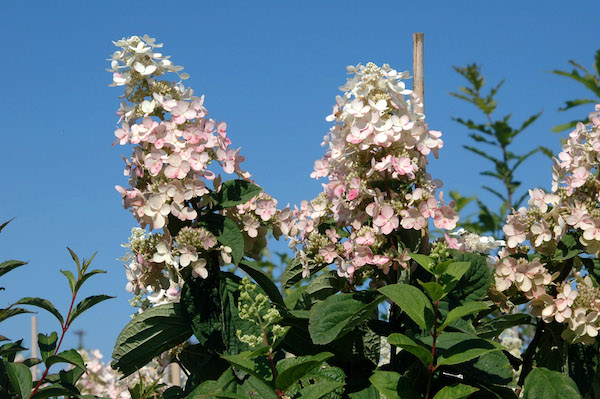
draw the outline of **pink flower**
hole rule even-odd
[[[381,208],[381,212],[373,221],[373,225],[377,227],[382,234],[388,235],[394,230],[398,228],[399,224],[399,219],[395,214],[393,208],[389,204],[384,204]]]
[[[459,218],[458,214],[448,205],[444,205],[435,210],[434,223],[434,227],[441,229],[452,230],[456,227],[456,223],[458,222]]]

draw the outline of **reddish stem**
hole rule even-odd
[[[429,399],[431,384],[433,375],[437,368],[437,366],[434,366],[435,358],[436,343],[438,335],[437,332],[438,305],[438,301],[434,301],[434,330],[432,335],[433,339],[432,350],[431,352],[432,356],[432,361],[429,367],[429,373],[427,386],[427,390],[426,394],[425,399]]]
[[[60,339],[57,345],[53,354],[54,356],[58,353],[64,337],[67,331],[70,326],[71,325],[66,323],[69,322],[70,317],[74,304],[76,298],[77,292],[74,292],[72,298],[72,299],[66,321],[64,324],[61,324],[62,332]],[[29,397],[30,398],[38,391],[42,383],[46,377],[50,369],[47,367],[44,372],[33,391],[32,392]]]

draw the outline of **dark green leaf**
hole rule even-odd
[[[254,262],[250,262],[244,261],[245,262],[240,262],[238,266],[245,272],[260,286],[271,301],[273,303],[284,306],[283,298],[279,290],[270,277],[265,274]]]
[[[328,297],[333,295],[340,291],[344,287],[346,279],[339,277],[336,271],[326,271],[314,278],[308,285],[305,290],[305,292],[312,302],[324,300]]]
[[[106,273],[106,271],[97,269],[83,275],[79,281],[77,281],[77,282],[74,288],[75,288],[75,291],[78,291],[86,280],[92,276],[96,274],[102,274]]]
[[[504,349],[500,344],[462,333],[454,333],[444,332],[438,338],[437,343],[439,348],[443,350],[437,361],[437,366],[446,365],[453,365],[467,362],[490,352]]]
[[[27,262],[20,261],[16,260],[10,260],[0,263],[0,276],[1,276],[7,273],[16,268],[27,264]]]
[[[110,299],[115,297],[105,295],[97,295],[91,296],[86,298],[77,304],[73,310],[67,322],[69,325],[73,323],[74,320],[84,312],[99,303],[105,300]]]
[[[211,196],[215,203],[223,208],[226,208],[245,203],[252,199],[263,191],[260,187],[252,183],[242,180],[229,180],[222,183],[220,191],[212,193]]]
[[[81,273],[81,266],[80,261],[78,257],[75,253],[76,252],[72,251],[68,246],[67,248],[73,260],[76,264],[79,276]]]
[[[62,326],[64,324],[64,320],[62,316],[58,310],[54,306],[51,302],[45,299],[36,297],[25,297],[16,302],[16,304],[22,304],[34,306],[41,308],[49,312],[56,317]]]
[[[187,340],[192,334],[189,324],[183,313],[181,304],[165,304],[150,308],[143,313],[135,316],[127,325],[118,337],[113,354],[115,361],[111,364],[126,376],[134,372],[148,363],[151,359],[169,349]]]
[[[437,301],[443,298],[445,295],[444,291],[441,285],[435,282],[428,282],[424,283],[419,280],[419,284],[422,286],[429,297],[432,301]]]
[[[322,398],[326,395],[328,395],[344,386],[344,382],[326,381],[318,382],[314,384],[308,386],[300,390],[300,398],[305,398],[318,399]]]
[[[332,296],[323,301],[316,304],[312,307],[310,313],[308,330],[314,343],[323,345],[327,344],[344,335],[361,322],[369,318],[372,312],[384,298],[383,296],[374,296],[369,293],[362,294],[360,293],[345,293]]]
[[[489,306],[482,302],[468,302],[463,305],[457,307],[451,310],[448,314],[444,320],[443,324],[439,327],[438,331],[440,332],[444,330],[447,326],[455,320],[466,316],[471,314],[480,312],[489,309]]]
[[[266,353],[269,349],[268,347],[264,347],[252,352],[250,351],[243,352],[235,355],[222,355],[221,357],[233,366],[250,374],[266,382],[272,382],[272,375],[268,359]]]
[[[30,399],[37,399],[52,398],[61,396],[66,397],[78,397],[80,393],[77,388],[71,385],[62,383],[55,383],[39,389]]]
[[[483,338],[492,338],[499,335],[508,328],[511,328],[518,325],[530,324],[532,317],[526,314],[508,314],[506,315],[502,315],[489,320],[484,321],[476,327],[477,335]]]
[[[217,343],[207,345],[206,348],[212,350],[219,345],[224,345],[219,342],[217,337],[211,337],[210,333],[214,327],[215,335],[221,330],[222,340],[228,354],[237,354],[251,349],[247,344],[242,342],[237,336],[237,331],[240,330],[245,334],[260,336],[262,332],[259,326],[252,320],[243,319],[239,317],[238,301],[240,292],[239,287],[241,278],[230,273],[223,273],[220,289],[220,293],[222,305],[222,322],[219,315],[213,315],[209,314],[209,319],[205,320],[207,323],[204,330],[199,326],[197,326],[198,333],[208,337],[207,342],[212,341]],[[216,325],[212,324],[213,320],[221,324]],[[197,322],[202,320],[193,319]]]
[[[423,346],[419,344],[409,337],[405,335],[398,333],[393,333],[388,338],[388,342],[392,345],[399,347],[411,353],[417,357],[421,361],[425,367],[429,367],[433,361],[433,357],[430,349]]]
[[[388,399],[419,399],[420,397],[411,385],[409,379],[395,372],[385,371],[376,371],[369,379],[374,386]]]
[[[71,271],[67,270],[60,270],[61,273],[67,277],[72,294],[73,293],[75,293],[75,287],[77,283],[77,281],[75,277]]]
[[[501,385],[508,385],[513,379],[513,368],[504,352],[500,351],[492,351],[468,362],[455,366],[459,371],[470,378],[470,383]]]
[[[461,253],[455,252],[453,256],[456,262],[470,262],[470,266],[463,276],[452,290],[447,297],[450,303],[451,307],[455,307],[466,302],[473,301],[481,301],[488,293],[489,287],[493,280],[493,276],[487,263],[485,256],[474,253]]]
[[[451,386],[447,386],[443,388],[435,395],[433,399],[464,399],[469,397],[473,393],[478,391],[478,388],[462,384],[456,384]]]
[[[3,365],[8,375],[10,382],[17,394],[17,398],[28,399],[32,390],[32,377],[31,373],[29,369],[26,365],[20,363],[4,362],[3,361]]]
[[[56,355],[52,355],[47,358],[44,363],[49,368],[53,365],[59,363],[68,363],[80,368],[85,371],[86,369],[85,364],[80,354],[74,349],[69,349],[71,350],[64,351]]]
[[[396,303],[415,323],[427,331],[433,327],[434,319],[434,312],[431,302],[424,293],[417,288],[407,284],[394,284],[380,288],[379,291]]]
[[[0,227],[0,232],[11,222],[13,222],[11,221],[15,219],[13,218],[9,220],[8,221],[1,224]]]
[[[198,220],[198,224],[213,233],[221,244],[232,249],[231,255],[234,266],[239,263],[243,256],[244,252],[244,238],[236,222],[228,218],[218,214],[207,214]]]
[[[328,359],[334,355],[328,352],[324,352],[313,356],[302,356],[281,360],[276,364],[277,372],[277,377],[275,384],[278,389],[285,391],[299,380],[303,378]]]
[[[29,313],[35,313],[28,310],[21,308],[17,308],[11,307],[13,308],[1,309],[0,312],[0,322],[1,322],[9,318],[20,314]]]
[[[181,294],[181,301],[183,312],[195,336],[198,340],[200,344],[219,353],[224,350],[223,335],[223,312],[221,296],[220,297],[221,282],[217,277],[217,272],[208,272],[215,277],[204,279],[191,277],[187,279]],[[238,306],[235,298],[230,306]]]
[[[52,332],[50,335],[38,334],[38,348],[39,346],[41,356],[43,361],[46,361],[48,357],[54,354],[56,348],[56,344],[58,339],[58,336],[56,332]]]
[[[413,253],[410,254],[411,258],[412,259],[418,263],[420,265],[427,271],[431,273],[433,273],[433,269],[435,265],[435,261],[430,257],[425,255]]]
[[[548,399],[578,399],[582,398],[576,385],[572,379],[565,375],[559,372],[549,370],[543,367],[539,367],[530,372],[525,380],[523,391],[523,399],[537,399],[541,398]]]
[[[244,381],[242,385],[237,387],[238,394],[241,394],[244,399],[250,398],[271,399],[278,399],[277,395],[272,387],[263,381],[251,375]]]
[[[573,233],[567,233],[563,238],[558,244],[555,252],[554,259],[561,261],[570,259],[578,255],[583,252],[583,247],[579,241],[578,237]]]

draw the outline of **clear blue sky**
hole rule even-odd
[[[109,273],[92,279],[83,295],[104,293],[116,296],[77,320],[73,328],[86,330],[85,346],[99,348],[109,359],[114,341],[131,314],[124,270],[117,258],[123,254],[121,246],[136,222],[122,206],[115,184],[125,184],[121,154],[129,155],[131,148],[111,147],[121,89],[107,87],[111,80],[106,59],[114,50],[112,42],[125,36],[147,34],[166,44],[163,52],[192,76],[187,82],[198,94],[206,94],[205,104],[212,118],[227,121],[234,146],[241,146],[247,168],[259,183],[283,205],[314,197],[320,191],[320,183],[309,178],[314,160],[323,154],[319,143],[330,125],[323,119],[330,113],[338,87],[346,82],[345,65],[371,61],[403,70],[412,68],[412,32],[425,32],[425,66],[426,116],[431,128],[443,131],[445,144],[440,159],[432,162],[429,171],[446,182],[445,190],[456,189],[467,195],[477,194],[488,200],[479,187],[487,181],[477,173],[487,165],[460,147],[467,142],[466,132],[451,117],[480,118],[471,106],[447,95],[465,83],[451,68],[475,61],[483,64],[483,72],[491,83],[508,78],[499,96],[499,115],[512,112],[516,122],[543,109],[544,113],[521,140],[523,151],[541,143],[558,151],[560,137],[549,132],[551,126],[585,115],[587,111],[557,114],[556,110],[564,100],[588,95],[580,86],[545,71],[568,68],[567,59],[574,59],[591,68],[594,53],[600,46],[600,26],[586,16],[598,6],[593,1],[499,2],[445,1],[366,1],[272,1],[121,2],[109,1],[13,1],[2,4],[0,31],[2,91],[0,113],[2,138],[0,220],[17,217],[0,236],[0,259],[23,259],[31,264],[0,278],[0,307],[23,296],[41,296],[50,299],[62,310],[68,306],[67,284],[59,269],[73,266],[66,245],[85,257],[98,250],[95,266]],[[549,187],[551,162],[538,155],[524,165],[523,187]],[[0,333],[13,339],[29,337],[29,318],[23,315],[3,324]],[[50,317],[40,313],[40,330],[46,332],[58,327]],[[76,345],[75,334],[67,335],[64,348]]]

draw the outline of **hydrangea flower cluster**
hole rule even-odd
[[[231,263],[231,248],[219,244],[211,233],[193,223],[172,238],[168,228],[169,220],[194,221],[202,210],[210,210],[214,204],[208,194],[222,189],[221,175],[212,170],[210,166],[218,164],[224,172],[245,180],[250,179],[250,174],[239,167],[244,158],[231,144],[226,132],[227,124],[208,118],[203,97],[195,97],[193,91],[180,82],[189,75],[180,72],[183,68],[172,64],[169,57],[155,51],[162,46],[147,36],[134,36],[114,42],[119,49],[113,54],[109,71],[113,73],[113,86],[125,86],[124,100],[117,112],[121,124],[115,132],[116,143],[135,145],[130,159],[126,159],[125,175],[129,177],[130,188],[116,187],[123,198],[123,206],[132,212],[142,228],[148,227],[152,230],[163,229],[163,233],[149,233],[135,229],[128,245],[132,252],[127,257],[128,290],[136,295],[132,304],[143,309],[151,305],[178,300],[182,280],[180,269],[190,266],[194,277],[207,278],[209,253],[215,251],[221,264]],[[266,246],[266,233],[278,219],[277,201],[262,193],[245,204],[225,209],[221,213],[237,222],[244,235],[248,256],[257,257]],[[168,73],[178,74],[178,83],[162,78]],[[212,180],[213,190],[206,186]]]
[[[122,49],[113,54],[109,71],[113,72],[113,86],[125,86],[124,100],[117,113],[120,117],[121,126],[114,132],[120,145],[130,143],[136,145],[124,173],[130,177],[130,188],[116,187],[123,197],[125,207],[132,212],[142,227],[148,226],[152,229],[160,229],[167,225],[169,215],[186,222],[197,218],[197,206],[206,205],[198,202],[208,191],[204,180],[215,180],[216,174],[208,168],[215,161],[220,164],[225,172],[247,179],[251,175],[239,167],[244,159],[237,150],[230,147],[231,142],[226,133],[227,124],[207,118],[207,112],[204,106],[204,97],[194,97],[192,89],[184,87],[181,81],[175,83],[158,78],[169,72],[178,72],[183,68],[174,66],[170,60],[153,50],[162,46],[150,38],[134,36],[114,43]],[[181,78],[186,78],[187,74],[177,75]]]
[[[502,228],[506,236],[507,246],[501,253],[495,269],[495,289],[507,300],[511,295],[522,293],[529,300],[534,314],[547,322],[555,321],[568,324],[562,336],[574,343],[581,342],[592,345],[600,329],[599,311],[600,291],[589,278],[582,278],[579,271],[580,263],[571,265],[557,282],[551,283],[559,277],[560,271],[551,275],[539,258],[532,259],[509,257],[516,254],[526,254],[529,248],[523,244],[528,240],[536,253],[552,257],[559,243],[569,232],[578,238],[584,252],[597,257],[600,249],[600,183],[597,178],[600,162],[600,103],[590,115],[590,125],[579,123],[564,145],[558,158],[554,158],[552,192],[548,193],[540,189],[530,190],[529,207],[520,208],[507,217],[507,224]]]
[[[510,252],[517,251],[518,246],[528,240],[538,254],[552,255],[567,231],[577,231],[581,233],[580,241],[588,254],[597,255],[600,251],[600,209],[598,205],[600,198],[600,183],[597,176],[600,159],[600,103],[590,115],[591,124],[587,126],[580,122],[571,134],[558,157],[554,159],[552,193],[547,193],[541,189],[530,190],[529,208],[521,208],[508,217],[507,224],[503,227]]]
[[[109,365],[102,362],[103,354],[98,350],[88,350],[80,349],[79,352],[85,361],[87,370],[77,382],[77,387],[83,395],[93,395],[97,397],[116,399],[130,399],[131,395],[128,388],[132,387],[138,383],[141,377],[146,385],[150,385],[155,381],[163,379],[164,366],[169,363],[163,362],[159,359],[141,368],[138,373],[135,373],[125,378],[119,373],[113,369]]]
[[[425,170],[428,154],[433,153],[436,157],[443,144],[440,132],[429,130],[422,114],[413,110],[413,102],[419,101],[411,90],[406,89],[403,79],[408,78],[408,72],[400,73],[386,65],[379,67],[371,63],[346,68],[353,76],[341,90],[345,92],[343,96],[337,96],[333,112],[326,120],[335,122],[322,145],[329,147],[324,157],[314,163],[313,179],[325,178],[329,181],[323,185],[324,191],[316,198],[302,203],[301,209],[291,213],[296,217],[295,223],[289,223],[284,214],[280,220],[282,227],[290,235],[299,234],[292,240],[308,276],[311,265],[336,263],[340,276],[351,278],[359,268],[382,269],[385,273],[399,264],[406,267],[407,255],[392,236],[397,229],[418,230],[426,229],[430,218],[436,228],[452,230],[459,219],[451,204],[444,204],[442,194],[436,199],[436,190],[443,185],[439,180],[432,180]]]

